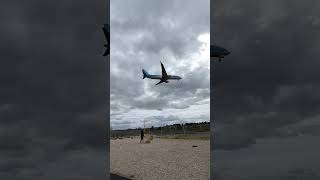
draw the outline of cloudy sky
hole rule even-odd
[[[105,137],[107,128],[105,117],[107,108],[105,104],[106,78],[105,58],[101,56],[103,49],[104,38],[101,27],[106,20],[106,2],[100,0],[86,1],[50,1],[34,0],[32,1],[4,1],[0,8],[1,29],[0,38],[1,55],[0,70],[0,179],[13,180],[31,180],[45,179],[49,180],[94,179],[105,179],[107,163]]]
[[[111,19],[111,68],[110,72],[111,76],[110,110],[111,125],[113,129],[121,129],[143,127],[143,121],[146,120],[146,126],[156,126],[184,122],[190,122],[209,121],[210,107],[210,61],[209,54],[210,32],[210,11],[209,0],[168,0],[160,1],[138,0],[133,1],[127,0],[115,0],[110,3]],[[161,70],[160,61],[162,61],[168,74],[181,76],[183,79],[179,81],[173,81],[155,86],[158,80],[142,79],[142,67],[152,74],[161,74]]]
[[[214,143],[212,149],[215,169],[214,173],[217,179],[227,179],[243,177],[245,179],[273,179],[278,176],[284,179],[290,176],[295,169],[304,168],[305,171],[312,171],[319,176],[312,177],[319,179],[320,170],[317,166],[320,137],[320,76],[319,72],[320,64],[319,58],[320,54],[320,2],[315,0],[302,1],[294,0],[276,0],[260,1],[244,0],[240,1],[232,0],[215,0],[211,10],[211,38],[217,44],[225,47],[232,52],[222,63],[215,62],[211,64],[211,94],[211,108],[214,126],[212,131]],[[311,179],[313,178],[300,171],[300,175]]]

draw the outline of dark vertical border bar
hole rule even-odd
[[[106,0],[106,13],[105,22],[108,26],[109,40],[107,47],[108,49],[105,51],[109,51],[109,55],[108,53],[104,58],[106,62],[105,65],[106,63],[106,94],[105,92],[106,98],[106,129],[107,127],[106,133],[107,131],[106,138],[106,146],[107,150],[106,161],[107,166],[106,167],[106,172],[107,178],[108,180],[111,179],[110,176],[110,46],[110,21],[110,0]]]
[[[214,66],[213,68],[214,63],[211,62],[212,59],[214,59],[210,57],[210,179],[213,180],[214,166],[214,152],[213,154],[214,148],[214,139],[213,124],[214,120],[213,105],[214,100],[213,98],[214,88],[213,90],[214,76]],[[213,36],[214,32],[214,23],[213,25],[214,17],[214,5],[213,0],[210,0],[210,46],[213,45],[214,40]]]

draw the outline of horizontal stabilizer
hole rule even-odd
[[[146,79],[144,78],[149,77],[149,74],[146,70],[142,69],[143,75],[143,79]]]

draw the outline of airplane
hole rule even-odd
[[[143,79],[147,78],[152,79],[159,79],[160,81],[156,84],[154,85],[157,85],[164,82],[166,83],[170,82],[167,80],[178,80],[183,79],[180,76],[170,75],[167,74],[165,69],[161,61],[160,60],[162,71],[162,75],[150,75],[146,70],[142,69],[143,75]]]
[[[223,59],[225,56],[231,54],[229,53],[231,52],[226,49],[222,47],[215,45],[210,45],[210,57],[217,57],[219,60],[220,63],[222,57]]]
[[[106,47],[106,49],[103,55],[104,56],[109,55],[110,53],[110,32],[109,30],[110,28],[108,24],[104,24],[104,27],[102,28],[105,36],[106,38],[107,44],[104,44],[104,47]]]

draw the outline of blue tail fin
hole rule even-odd
[[[142,69],[143,75],[143,79],[149,76],[149,74],[146,70]]]

